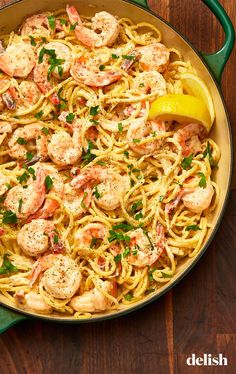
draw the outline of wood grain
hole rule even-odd
[[[236,298],[235,294],[236,274],[236,229],[235,225],[236,213],[236,191],[232,191],[228,208],[223,222],[211,246],[198,264],[184,280],[165,296],[148,306],[130,315],[111,321],[86,325],[65,325],[34,321],[26,321],[4,333],[0,338],[0,374],[78,373],[83,374],[124,374],[135,373],[162,374],[209,373],[234,373],[236,365]],[[223,33],[217,21],[200,0],[150,0],[149,4],[155,12],[171,22],[175,27],[188,37],[199,50],[213,52],[219,49],[223,41]],[[223,372],[211,368],[188,368],[185,359],[193,352],[197,354],[221,352],[228,357],[229,365]],[[236,127],[235,82],[235,50],[225,70],[222,87],[232,122],[232,127]],[[236,22],[236,4],[234,0],[221,0],[222,4],[227,10],[232,20]],[[10,2],[7,0],[0,0],[0,6]],[[233,182],[233,189],[236,189],[236,173]]]

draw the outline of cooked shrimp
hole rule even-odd
[[[62,198],[63,203],[67,210],[71,213],[76,217],[80,216],[88,210],[90,206],[92,197],[92,191],[90,187],[85,185],[84,188],[85,189],[77,190],[76,189],[71,187],[69,183],[66,183],[64,189],[63,200]]]
[[[4,195],[5,192],[8,191],[9,188],[8,188],[10,181],[10,179],[6,176],[0,172],[0,196]]]
[[[51,138],[50,144],[48,146],[48,153],[50,157],[54,163],[60,166],[72,165],[77,162],[80,158],[82,154],[81,126],[77,120],[75,120],[72,125],[68,124],[70,128],[72,128],[73,133],[72,138],[69,133],[63,130],[53,134]],[[63,112],[59,118],[64,122],[63,118],[65,117]]]
[[[91,29],[86,28],[83,24],[75,7],[67,5],[66,9],[70,22],[72,25],[76,24],[75,31],[76,38],[82,43],[87,46],[93,48],[105,46],[111,46],[116,40],[119,34],[120,30],[120,26],[116,18],[110,14],[104,11],[95,14],[95,15],[92,19]]]
[[[44,201],[45,197],[46,190],[45,185],[45,174],[42,168],[37,170],[36,179],[30,182],[26,189],[21,185],[15,186],[8,191],[7,196],[4,202],[5,209],[15,212],[18,218],[22,218],[25,219],[38,210]]]
[[[105,210],[113,210],[120,206],[120,200],[126,192],[130,187],[130,182],[128,176],[122,176],[110,168],[105,168],[98,165],[93,167],[82,172],[71,181],[71,186],[78,189],[89,183],[93,185],[97,183],[95,196],[93,197],[96,202],[98,206]]]
[[[63,245],[59,238],[54,225],[52,222],[42,219],[36,219],[31,222],[24,225],[19,232],[17,238],[17,242],[19,246],[26,255],[33,256],[37,256],[47,251],[47,249],[51,248],[53,252],[59,252],[63,251]]]
[[[88,86],[95,87],[103,87],[111,84],[117,81],[122,78],[122,73],[117,70],[113,70],[99,71],[98,66],[91,66],[90,61],[85,59],[84,57],[79,57],[81,58],[76,59],[70,71],[73,78],[80,83],[83,83]]]
[[[12,111],[16,110],[17,104],[19,104],[20,100],[18,93],[15,87],[10,87],[7,91],[2,94],[2,100],[3,102],[10,111]]]
[[[194,124],[188,124],[181,128],[175,133],[174,137],[180,144],[182,148],[182,152],[183,156],[187,157],[191,154],[197,154],[200,150],[201,152],[201,140],[203,140],[206,136],[206,129],[200,124],[192,123]]]
[[[29,310],[27,309],[29,309],[35,312],[45,314],[51,313],[54,309],[52,307],[45,303],[41,295],[38,293],[34,291],[29,291],[31,292],[26,293],[23,291],[17,291],[14,296],[15,299],[17,303],[23,309]]]
[[[7,47],[7,49],[0,48],[0,69],[6,74],[12,77],[26,78],[31,72],[35,65],[35,57],[34,52],[31,46],[23,42],[19,44],[13,44]]]
[[[12,124],[9,122],[5,121],[1,121],[0,124],[0,134],[2,134],[11,133],[12,131]]]
[[[100,223],[90,223],[92,224],[88,224],[81,229],[78,230],[75,237],[79,247],[86,247],[90,248],[94,240],[102,239],[103,240],[106,236],[108,232],[104,225]]]
[[[130,55],[134,56],[134,58],[129,60],[128,59],[123,62],[121,66],[124,70],[128,70],[133,64],[137,59],[139,62],[139,67],[144,71],[154,71],[162,73],[166,70],[169,64],[170,54],[169,50],[163,44],[159,43],[153,43],[153,44],[145,46],[135,48],[134,50],[130,52]]]
[[[144,72],[140,73],[137,77],[134,78],[132,88],[141,93],[142,94],[150,94],[155,92],[158,96],[162,96],[166,95],[167,90],[167,86],[166,82],[164,78],[161,74],[156,71],[147,71],[149,72]]]
[[[208,209],[211,203],[213,195],[214,195],[214,190],[213,186],[209,183],[207,183],[206,188],[198,187],[195,188],[194,191],[190,192],[186,192],[182,198],[182,200],[185,206],[190,210],[195,213],[201,213],[205,210]]]
[[[55,78],[60,79],[65,79],[68,75],[71,67],[72,59],[72,55],[71,51],[69,47],[63,43],[57,42],[51,42],[46,44],[44,47],[47,50],[54,51],[56,56],[56,60],[61,60],[61,64],[55,68],[56,69],[52,71],[52,74]],[[44,60],[45,58],[47,62],[49,56],[44,55]],[[61,69],[60,71],[59,68],[60,65]]]
[[[28,81],[24,81],[20,83],[19,88],[21,93],[23,97],[24,102],[25,102],[30,105],[34,105],[39,100],[40,96],[40,92],[37,86],[34,82]]]
[[[151,138],[166,132],[166,127],[165,122],[161,121],[157,122],[158,121],[150,121],[146,122],[144,118],[139,118],[131,124],[128,129],[127,134],[127,140],[130,148],[135,152],[141,155],[152,154],[158,150],[162,143],[161,139],[154,140],[143,144],[139,143],[144,139]]]
[[[152,264],[156,262],[163,252],[165,248],[165,233],[164,228],[161,224],[157,224],[156,232],[156,236],[155,241],[151,233],[146,233],[140,228],[130,232],[128,234],[131,240],[129,246],[130,250],[130,254],[127,258],[128,263],[129,263],[140,268],[147,266],[151,266]]]
[[[36,281],[41,273],[44,272],[43,276],[39,281],[43,286],[48,293],[54,297],[60,299],[64,299],[71,298],[77,291],[80,285],[82,276],[78,267],[75,261],[67,256],[60,255],[50,255],[44,256],[38,259],[33,268],[31,274],[31,280],[30,284],[33,285]]]
[[[34,79],[34,81],[37,85],[41,92],[45,94],[49,92],[53,87],[51,83],[48,79],[48,71],[49,67],[48,64],[44,63],[40,64],[38,63],[35,68],[33,73]],[[53,92],[49,99],[53,103],[51,104],[58,105],[60,104],[60,100],[56,92]]]
[[[27,143],[35,139],[36,143],[37,156],[42,160],[47,158],[47,137],[42,131],[42,125],[35,123],[31,123],[33,124],[26,125],[15,130],[13,134],[8,143],[9,149],[9,155],[14,158],[19,159],[26,159],[27,151]],[[21,141],[18,140],[21,139]]]
[[[50,37],[55,31],[61,31],[62,29],[61,25],[59,20],[56,20],[55,25],[55,30],[52,29],[49,24],[48,17],[51,13],[40,13],[42,14],[37,14],[27,18],[23,24],[22,25],[20,31],[22,36],[46,37]]]
[[[64,183],[62,178],[56,168],[51,165],[44,163],[37,163],[34,167],[36,171],[40,166],[44,169],[45,175],[46,176],[50,176],[50,177],[52,181],[52,188],[50,189],[50,193],[54,194],[61,199],[63,197],[64,191]],[[45,202],[39,210],[28,218],[27,222],[31,222],[34,219],[39,219],[37,218],[46,219],[52,217],[59,206],[59,203],[54,199],[50,198],[46,198]]]
[[[101,292],[96,288],[96,287],[89,291],[86,291],[81,295],[73,297],[70,302],[70,306],[77,312],[98,312],[107,310],[111,309],[112,301]],[[100,280],[99,285],[104,292],[113,296],[117,295],[116,294],[116,286],[114,282],[104,281]]]
[[[201,213],[205,210],[208,209],[211,203],[212,198],[214,194],[214,190],[213,186],[209,183],[208,182],[205,188],[201,187],[189,188],[187,188],[182,189],[177,195],[176,198],[165,206],[165,210],[168,214],[173,212],[180,202],[182,200],[184,205],[190,210],[195,213]]]

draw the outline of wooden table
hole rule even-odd
[[[236,373],[236,299],[235,291],[236,277],[236,175],[235,173],[229,205],[222,224],[213,242],[201,260],[188,276],[171,291],[159,300],[139,311],[116,320],[86,325],[63,325],[33,321],[24,322],[3,334],[0,338],[0,374],[6,374],[49,374],[54,373],[109,374],[118,373],[122,374],[141,373],[155,374],[190,373]],[[198,49],[208,52],[214,52],[223,42],[223,33],[216,20],[199,0],[150,0],[151,7],[190,39]],[[235,52],[228,64],[224,74],[222,87],[230,115],[233,129],[236,125],[235,82],[236,77],[235,62]],[[227,369],[189,368],[186,364],[186,358],[192,353],[201,354],[222,352],[228,358],[229,364]],[[232,19],[236,21],[236,7],[235,0],[221,0]],[[0,5],[11,2],[0,0]]]

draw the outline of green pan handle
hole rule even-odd
[[[202,0],[215,15],[221,24],[224,30],[225,34],[225,41],[223,47],[217,52],[213,54],[208,55],[206,54],[202,54],[205,60],[209,66],[213,73],[217,81],[220,83],[221,79],[222,73],[227,62],[233,49],[235,40],[235,31],[232,23],[224,8],[222,6],[217,0]]]
[[[0,306],[0,333],[2,333],[17,323],[23,320],[28,319],[28,317],[24,315],[19,314],[15,312]]]
[[[221,80],[222,73],[227,62],[233,49],[235,40],[235,33],[233,25],[230,19],[225,10],[219,2],[218,0],[202,0],[215,15],[221,24],[224,30],[225,34],[225,41],[223,47],[217,52],[209,55],[202,53],[203,58],[207,63],[214,75],[219,84]],[[132,0],[130,1],[147,9],[149,9],[147,0]]]

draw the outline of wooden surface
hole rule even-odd
[[[116,320],[80,326],[26,321],[4,333],[0,338],[0,374],[43,373],[118,374],[141,373],[155,374],[190,373],[236,373],[236,361],[236,229],[235,225],[236,209],[236,173],[234,178],[230,200],[223,222],[213,242],[201,260],[185,279],[164,297],[141,310]],[[212,52],[219,48],[223,40],[223,33],[216,20],[199,0],[150,0],[151,8],[168,20],[190,39],[197,48],[203,51]],[[236,78],[235,62],[235,50],[225,70],[222,86],[233,128],[236,126],[235,82]],[[186,358],[192,353],[201,354],[222,352],[228,359],[229,364],[228,368],[189,368],[186,364]],[[233,20],[236,20],[236,0],[222,0],[221,2]],[[0,5],[10,2],[0,0]]]

